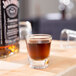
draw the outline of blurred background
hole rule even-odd
[[[20,12],[19,17],[20,21],[30,21],[31,23],[32,28],[32,32],[33,34],[37,34],[42,33],[43,35],[43,33],[47,34],[51,34],[53,37],[53,39],[59,40],[60,38],[60,34],[63,29],[68,29],[75,30],[76,32],[76,0],[20,0]]]

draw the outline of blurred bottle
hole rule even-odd
[[[67,11],[66,5],[62,4],[60,4],[59,9],[60,12],[62,16],[62,19],[66,19],[66,9]]]
[[[72,18],[72,16],[71,12],[74,6],[73,2],[71,1],[73,0],[59,0],[59,10],[62,16],[62,19],[68,19]]]
[[[15,53],[19,52],[19,32],[18,19],[18,15],[19,11],[18,13],[19,7],[19,1],[17,0],[1,0],[0,3],[0,57],[6,57]]]

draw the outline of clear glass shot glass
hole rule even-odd
[[[60,38],[61,42],[61,47],[64,48],[76,48],[76,31],[68,29],[63,29],[61,32]]]
[[[27,46],[28,54],[29,63],[31,68],[40,69],[42,69],[48,67],[49,61],[50,48],[51,46],[52,36],[47,34],[30,34],[32,35],[28,35],[26,41]]]

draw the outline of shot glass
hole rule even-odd
[[[50,50],[51,46],[52,36],[48,34],[32,34],[28,36],[27,37],[26,42],[27,46],[28,54],[29,63],[31,68],[40,69],[42,69],[48,67],[49,62],[49,58]]]
[[[76,31],[68,29],[63,29],[61,32],[60,38],[61,44],[59,45],[63,48],[76,48]]]

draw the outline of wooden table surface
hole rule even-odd
[[[71,67],[76,65],[76,48],[61,48],[60,46],[61,42],[60,41],[56,41],[54,40],[53,39],[52,44],[50,55],[50,63],[48,68],[39,70],[30,68],[27,60],[27,54],[26,50],[27,52],[26,48],[25,41],[20,41],[20,53],[12,55],[12,56],[2,59],[0,59],[2,61],[13,63],[17,64],[21,64],[22,66],[18,68],[14,69],[7,69],[9,68],[9,65],[7,65],[8,68],[6,69],[1,69],[0,67],[0,76],[15,76],[13,75],[18,76],[55,76],[62,72],[63,72],[69,68],[71,68]],[[11,65],[12,67],[12,64]]]

